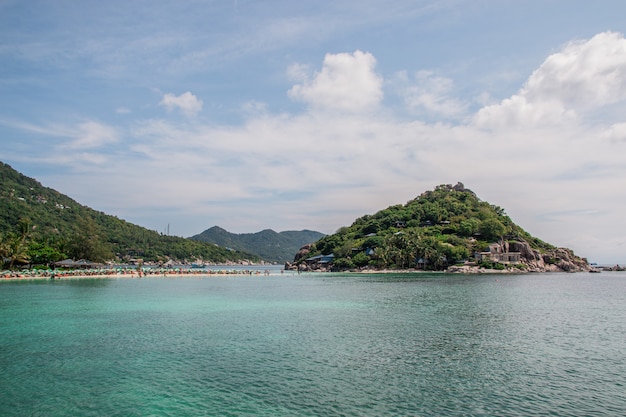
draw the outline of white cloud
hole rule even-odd
[[[116,143],[119,139],[118,135],[115,129],[111,127],[98,122],[90,121],[79,124],[71,135],[75,138],[65,146],[74,149],[84,149],[97,148],[107,144]]]
[[[622,142],[626,142],[626,122],[622,123],[617,123],[610,126],[603,134],[603,138],[607,139],[611,141]]]
[[[287,76],[290,81],[297,82],[306,82],[309,77],[310,68],[306,65],[299,63],[294,63],[288,67],[287,72]]]
[[[351,112],[357,112],[370,109],[378,105],[383,97],[382,86],[382,77],[374,72],[376,61],[372,54],[362,52],[357,50],[353,53],[326,54],[321,71],[315,74],[312,79],[307,79],[291,88],[288,93],[291,98],[305,102],[315,109],[336,110]],[[290,69],[290,76],[303,78],[303,67],[293,65]]]
[[[455,118],[463,115],[466,110],[467,105],[460,100],[452,96],[454,85],[453,80],[448,78],[436,75],[433,71],[417,71],[412,78],[404,71],[397,74],[393,82],[401,95],[410,111],[418,114],[423,113],[448,118]]]
[[[74,150],[99,148],[105,145],[115,143],[119,141],[119,135],[117,129],[111,126],[95,121],[88,121],[79,123],[75,125],[64,125],[60,124],[42,125],[3,120],[0,120],[0,124],[24,131],[46,136],[57,137],[67,139],[63,142],[53,144],[60,149],[70,149]]]
[[[576,122],[585,111],[612,104],[626,99],[626,41],[621,33],[607,32],[599,34],[588,40],[573,42],[565,46],[563,50],[548,57],[538,69],[534,71],[522,89],[515,95],[498,104],[485,107],[478,112],[474,120],[478,127],[498,127],[535,126],[555,124],[566,124]]]
[[[597,35],[589,40],[570,43],[561,52],[551,55],[530,77],[525,88],[526,95],[534,101],[557,100],[569,108],[586,108],[607,105],[626,98],[626,41],[620,33],[606,32]]]
[[[245,113],[251,115],[258,115],[265,114],[267,110],[267,104],[253,100],[251,100],[246,102],[242,105],[241,110]]]
[[[177,109],[189,116],[194,116],[202,110],[203,102],[191,93],[188,91],[178,96],[170,93],[165,94],[159,104],[165,107],[169,112]]]

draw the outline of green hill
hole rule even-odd
[[[509,267],[527,271],[565,271],[588,270],[587,260],[576,257],[569,249],[559,249],[529,234],[511,220],[502,208],[480,200],[475,193],[458,183],[457,185],[441,185],[404,204],[394,205],[376,213],[358,218],[351,226],[341,228],[334,234],[326,236],[313,245],[298,252],[294,264],[306,267],[318,268],[323,267],[317,259],[332,263],[333,269],[378,268],[444,270],[453,265],[468,264],[475,261],[480,266],[499,269]],[[475,258],[477,254],[483,253],[479,260]]]
[[[293,254],[301,247],[305,244],[315,242],[325,235],[322,233],[308,230],[275,232],[274,230],[269,229],[254,233],[237,234],[231,233],[217,226],[214,226],[190,238],[195,240],[213,243],[221,246],[235,249],[254,254],[267,261],[272,262],[284,263],[293,259]]]
[[[145,261],[165,261],[172,259],[177,261],[201,259],[209,263],[236,262],[244,259],[254,261],[258,260],[257,256],[194,240],[160,234],[82,205],[55,190],[43,186],[38,182],[19,173],[6,164],[0,162],[0,251],[5,267],[22,263],[48,263],[67,257],[94,261],[117,260],[123,261],[132,258],[141,258]]]

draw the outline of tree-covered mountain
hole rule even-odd
[[[213,263],[236,262],[244,259],[254,261],[258,260],[257,256],[207,243],[179,237],[166,236],[82,205],[55,190],[43,186],[38,182],[19,173],[6,164],[0,162],[0,255],[5,266],[27,263],[50,263],[66,257],[95,261],[116,260],[126,260],[132,258],[141,258],[145,261],[187,260],[192,261],[199,259]]]
[[[314,242],[325,236],[323,233],[309,230],[275,232],[274,230],[268,229],[255,233],[233,234],[217,226],[213,226],[199,234],[192,236],[191,239],[200,241],[213,243],[222,246],[254,254],[267,261],[272,262],[284,263],[293,259],[293,254],[301,247],[305,244]]]
[[[336,269],[368,268],[420,268],[432,270],[443,270],[453,265],[466,264],[470,261],[492,268],[505,268],[500,259],[514,259],[506,265],[521,270],[560,270],[571,271],[588,269],[587,261],[574,255],[571,250],[557,248],[529,234],[510,219],[502,208],[480,200],[475,193],[458,183],[457,185],[441,185],[404,204],[394,205],[371,215],[366,215],[355,220],[351,226],[342,228],[298,252],[293,264],[303,266],[319,260],[331,264]],[[485,254],[476,260],[476,254]]]

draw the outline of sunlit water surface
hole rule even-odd
[[[364,275],[291,275],[124,279],[83,279],[56,281],[0,282],[0,416],[240,416],[510,415],[623,415],[626,410],[626,273],[598,274],[557,274],[474,276],[434,274]]]

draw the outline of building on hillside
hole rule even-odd
[[[319,255],[312,257],[306,259],[305,262],[309,265],[325,265],[330,264],[333,262],[334,258],[334,254],[329,254],[331,255]]]
[[[479,252],[475,252],[475,257],[477,262],[496,262],[506,264],[515,264],[521,262],[521,252],[510,252],[503,249],[503,245],[496,243],[491,243],[487,251]]]

